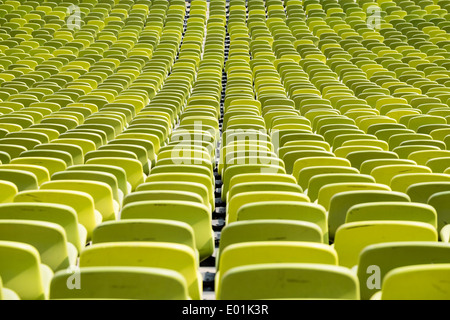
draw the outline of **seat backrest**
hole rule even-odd
[[[294,192],[303,193],[303,191],[299,185],[291,182],[275,182],[267,181],[265,182],[261,181],[256,182],[246,182],[234,184],[230,189],[228,193],[228,199],[230,199],[234,196],[240,193],[246,192],[263,191],[277,191]]]
[[[0,194],[0,203],[5,203],[12,202],[14,197],[18,192],[18,190],[17,186],[13,183],[8,181],[2,180],[0,180],[0,188],[2,192]]]
[[[314,150],[310,149],[312,150],[306,150],[290,151],[285,154],[284,154],[283,158],[282,158],[285,164],[286,170],[287,173],[292,174],[294,168],[295,162],[299,159],[310,157],[334,157],[336,156],[332,153],[328,151],[318,150]]]
[[[105,165],[93,165],[84,164],[80,165],[75,165],[66,169],[69,171],[74,170],[76,171],[79,170],[85,171],[104,172],[110,173],[114,175],[117,181],[118,187],[122,192],[125,196],[129,193],[126,176],[126,172],[121,167]]]
[[[360,168],[360,172],[364,174],[371,174],[371,171],[380,166],[389,165],[416,165],[415,161],[403,159],[374,159],[372,160],[367,160],[362,163]]]
[[[201,299],[201,295],[197,272],[196,261],[194,250],[187,246],[180,244],[156,242],[123,242],[121,243],[103,243],[94,245],[87,248],[83,251],[80,257],[80,267],[111,266],[125,266],[162,268],[176,271],[183,275],[186,280],[191,298],[196,300]]]
[[[173,200],[190,201],[198,203],[204,203],[202,197],[194,192],[174,190],[149,190],[145,191],[136,191],[128,195],[124,198],[123,205],[130,203],[149,200]]]
[[[401,300],[405,299],[418,300],[448,300],[449,298],[448,284],[450,275],[450,263],[441,263],[443,264],[427,265],[419,265],[400,267],[392,270],[385,276],[382,288],[382,294],[381,299],[386,300]],[[439,286],[433,285],[436,283],[442,283],[446,284],[443,291]]]
[[[295,161],[293,166],[293,170],[292,175],[298,180],[299,174],[302,169],[311,167],[316,166],[328,166],[351,167],[350,161],[344,158],[330,157],[304,157],[306,158],[301,158]]]
[[[169,242],[183,244],[188,246],[196,251],[194,235],[194,232],[191,226],[186,223],[180,221],[152,219],[153,220],[135,219],[101,223],[94,231],[92,240],[93,244],[112,242],[138,242],[136,241]],[[152,238],[148,238],[150,234]]]
[[[200,255],[200,259],[202,260],[208,257],[212,254],[214,246],[211,224],[211,215],[208,209],[205,205],[186,201],[146,201],[131,203],[123,207],[121,213],[121,219],[166,219],[184,222],[188,224],[193,228],[195,237],[195,242]]]
[[[85,164],[102,165],[110,165],[119,167],[125,170],[127,177],[127,181],[131,184],[133,192],[137,187],[138,185],[144,182],[143,169],[142,164],[137,159],[133,159],[113,157],[98,157],[100,158],[95,158],[87,160]]]
[[[260,241],[256,242],[248,242],[232,244],[221,251],[220,259],[217,270],[219,274],[216,277],[216,290],[220,290],[219,288],[222,277],[227,271],[240,266],[261,264],[270,263],[319,263],[324,264],[337,265],[337,254],[333,248],[325,244],[304,242],[282,241]]]
[[[22,157],[20,158],[16,158],[11,160],[10,164],[21,164],[36,165],[44,167],[48,170],[50,176],[55,173],[61,171],[66,170],[67,166],[67,164],[62,160],[57,158],[39,157]]]
[[[372,183],[366,182],[345,182],[341,183],[331,183],[324,186],[320,189],[318,197],[318,203],[324,206],[327,210],[329,209],[331,200],[333,196],[341,192],[351,191],[366,190],[378,190],[391,191],[389,187],[383,184]]]
[[[264,191],[258,192],[246,192],[236,195],[230,199],[227,205],[226,210],[227,214],[226,218],[226,222],[230,223],[237,220],[237,213],[240,207],[246,204],[249,204],[257,202],[287,201],[309,202],[309,198],[305,195],[300,193],[286,192]]]
[[[358,265],[358,276],[360,283],[361,299],[367,300],[371,298],[376,291],[381,289],[381,286],[387,273],[399,267],[424,264],[432,265],[433,264],[450,263],[450,244],[438,242],[389,242],[387,243],[381,243],[368,246],[361,252]],[[375,264],[378,268],[377,273],[377,279],[372,278],[368,279],[374,274],[373,267]]]
[[[20,156],[24,158],[29,157],[34,158],[38,157],[49,158],[59,159],[64,161],[67,167],[73,165],[73,160],[71,154],[68,152],[60,150],[35,149],[31,150],[29,150],[22,153]]]
[[[444,181],[438,182],[430,182],[416,183],[409,186],[406,193],[409,195],[412,201],[423,203],[427,203],[429,198],[434,194],[441,192],[450,191],[450,182]]]
[[[36,175],[30,172],[25,171],[21,170],[11,169],[2,169],[0,166],[0,180],[8,181],[14,183],[19,191],[34,190],[38,188],[38,181]]]
[[[70,171],[56,172],[52,177],[52,181],[63,180],[81,180],[96,181],[106,183],[111,189],[114,198],[117,202],[121,203],[122,199],[119,195],[118,183],[116,178],[113,174],[105,172],[97,171],[72,170],[71,170]]]
[[[442,192],[434,193],[434,194],[430,196],[427,203],[435,208],[437,213],[438,221],[438,229],[440,230],[445,226],[449,224],[450,224],[450,209],[448,206],[448,201],[450,201],[450,192],[448,191],[444,191]]]
[[[237,221],[249,220],[270,219],[294,220],[313,222],[321,228],[324,238],[324,243],[328,242],[328,230],[326,220],[326,216],[323,209],[320,205],[306,202],[286,201],[273,201],[267,202],[255,202],[242,205],[237,212]]]
[[[119,208],[115,204],[113,198],[113,194],[111,188],[107,183],[87,180],[60,180],[58,181],[53,181],[47,182],[41,185],[41,190],[66,190],[83,192],[87,193],[94,199],[94,203],[95,207],[102,215],[104,221],[111,220],[116,220],[116,214]]]
[[[406,192],[410,186],[417,183],[432,182],[446,182],[450,181],[450,176],[445,174],[435,173],[407,173],[403,174],[399,174],[393,177],[391,181],[391,186],[392,190],[402,192]]]
[[[336,266],[322,264],[294,263],[277,263],[275,264],[261,264],[246,266],[232,268],[222,276],[222,281],[219,292],[217,292],[217,299],[221,300],[248,299],[288,299],[292,298],[303,299],[359,299],[358,279],[348,269]],[[279,274],[286,275],[280,281]],[[290,280],[295,278],[295,282]],[[328,285],[318,285],[323,283]]]
[[[334,238],[337,228],[346,222],[346,217],[350,208],[355,205],[371,203],[390,202],[394,201],[401,202],[409,202],[410,200],[408,196],[404,193],[380,190],[360,190],[358,191],[350,191],[340,192],[336,194],[331,198],[328,214],[328,221],[330,237]]]
[[[389,151],[381,151],[373,150],[371,151],[355,151],[348,154],[346,158],[351,162],[352,166],[358,169],[360,169],[361,165],[367,160],[376,159],[397,159],[399,158],[397,154],[393,152]]]
[[[8,241],[0,241],[0,255],[3,259],[0,259],[0,273],[4,286],[16,292],[22,300],[45,300],[48,296],[47,292],[48,292],[41,269],[39,252],[35,248],[28,244]]]
[[[191,173],[179,173],[161,173],[153,174],[149,175],[145,182],[173,181],[190,182],[199,183],[205,186],[208,190],[208,195],[211,207],[214,207],[214,187],[210,178],[210,177],[201,174]]]
[[[222,252],[230,244],[259,241],[292,241],[323,242],[323,237],[321,228],[313,223],[305,221],[295,221],[268,219],[261,219],[257,220],[251,220],[237,221],[224,227],[221,234],[221,239],[219,245],[219,252]]]
[[[53,189],[49,190],[38,190],[21,192],[15,196],[14,201],[21,203],[25,202],[34,204],[42,202],[66,205],[74,209],[77,214],[78,220],[86,229],[88,240],[91,236],[92,232],[97,224],[99,224],[102,220],[100,213],[96,214],[94,204],[94,199],[90,194],[83,192],[71,190],[62,190]]]
[[[225,201],[229,188],[230,182],[233,177],[238,174],[249,173],[279,173],[286,174],[285,169],[279,166],[263,165],[258,165],[237,165],[227,168],[224,172],[222,179],[223,179],[222,196],[222,200]]]
[[[58,270],[69,267],[69,266],[76,261],[70,261],[66,238],[65,230],[59,225],[54,223],[43,221],[12,220],[0,219],[0,240],[5,241],[10,241],[30,244],[39,251],[42,263],[46,264],[53,270]]]
[[[50,299],[123,299],[188,300],[187,284],[183,276],[176,271],[159,268],[141,267],[85,267],[80,270],[80,282],[83,283],[80,290],[74,290],[67,287],[68,279],[73,276],[73,271],[69,270],[63,270],[55,274],[52,280],[50,288]]]
[[[330,184],[337,183],[374,183],[375,179],[371,176],[362,174],[344,173],[322,173],[324,174],[319,174],[310,179],[308,186],[308,196],[313,202],[318,198],[321,188]]]
[[[82,250],[86,242],[86,232],[85,228],[78,224],[77,212],[71,206],[52,203],[36,203],[14,202],[16,203],[0,204],[0,221],[5,219],[24,220],[32,220],[48,222],[57,224],[63,228],[68,242],[72,243],[80,253]]]
[[[150,182],[139,185],[135,192],[148,191],[158,191],[163,192],[168,191],[187,192],[191,192],[201,197],[203,204],[210,208],[210,204],[208,190],[204,185],[200,183],[188,182],[166,181],[168,182],[159,181],[157,182]]]

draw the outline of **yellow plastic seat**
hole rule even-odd
[[[213,252],[213,237],[211,223],[211,216],[208,209],[205,205],[191,202],[177,201],[166,201],[145,201],[132,203],[125,206],[124,207],[121,212],[121,219],[167,219],[185,222],[193,227],[196,241],[196,245],[200,255],[200,259],[203,260],[210,256]]]
[[[8,181],[2,180],[0,182],[0,187],[1,193],[0,191],[1,198],[0,203],[5,203],[12,202],[14,198],[14,196],[18,193],[18,189],[17,186],[13,183]]]
[[[254,265],[268,263],[315,263],[337,265],[337,253],[329,246],[324,244],[304,242],[280,241],[259,241],[257,242],[250,242],[231,244],[221,251],[220,261],[218,265],[215,281],[215,291],[220,293],[220,287],[222,279],[222,275],[233,268],[248,265]]]
[[[373,169],[370,174],[374,177],[377,183],[382,183],[390,186],[392,178],[399,174],[414,173],[431,173],[431,169],[427,167],[418,165],[406,165],[400,164],[396,165],[395,164],[391,165],[387,165],[379,166]]]
[[[435,286],[436,283],[447,283],[448,280],[450,264],[446,263],[441,264],[431,265],[420,265],[400,267],[392,270],[385,276],[381,292],[381,300],[448,300],[448,291]]]
[[[68,190],[88,193],[94,199],[95,207],[101,214],[104,221],[112,220],[116,220],[119,210],[119,205],[113,198],[113,194],[110,186],[103,182],[84,180],[57,180],[47,182],[41,185],[41,190]]]
[[[107,165],[116,166],[121,168],[125,170],[128,181],[132,187],[132,191],[136,189],[138,185],[144,182],[144,175],[143,170],[142,163],[136,159],[121,158],[113,157],[100,157],[98,158],[93,158],[86,161],[86,164],[99,165]]]
[[[448,256],[449,244],[438,242],[419,242],[409,241],[407,242],[391,242],[383,243],[367,246],[360,255],[358,266],[358,276],[360,283],[361,295],[361,299],[366,300],[370,299],[378,291],[382,289],[382,285],[386,274],[395,269],[401,267],[426,264],[431,265],[448,263],[449,254]],[[375,270],[374,265],[377,265],[380,271],[378,280],[374,278]]]
[[[407,241],[437,241],[438,237],[436,229],[428,223],[407,221],[363,221],[361,222],[353,222],[344,224],[337,230],[335,238],[334,247],[338,253],[339,261],[339,265],[351,268],[357,264],[359,255],[363,249],[369,245],[384,242]]]
[[[54,271],[64,269],[75,265],[78,254],[78,250],[72,245],[66,242],[66,234],[64,229],[58,224],[46,221],[21,220],[13,219],[0,219],[0,226],[1,234],[0,239],[3,241],[10,241],[24,243],[31,245],[39,251],[41,261]]]
[[[122,266],[145,267],[162,268],[176,271],[183,275],[186,280],[190,297],[196,300],[201,299],[202,281],[201,274],[197,271],[195,254],[191,248],[185,245],[171,243],[149,242],[123,242],[121,243],[109,243],[97,244],[90,247],[83,251],[80,257],[80,267],[115,266]]]
[[[416,183],[429,182],[450,181],[450,177],[445,174],[433,173],[406,173],[404,174],[399,174],[393,177],[390,185],[393,191],[407,192],[408,187]]]
[[[256,299],[359,299],[358,279],[349,270],[341,267],[321,264],[293,263],[277,263],[273,264],[261,264],[231,268],[227,273],[222,275],[222,280],[217,299],[221,300]],[[283,279],[297,279],[294,281],[280,281],[279,276],[280,272],[290,276]],[[243,288],[249,288],[245,291]]]
[[[27,244],[7,241],[0,241],[0,255],[2,258],[0,261],[0,272],[4,286],[13,291],[23,300],[43,300],[48,298],[49,292],[49,286],[53,273],[49,267],[41,264],[39,252],[32,246]]]
[[[50,299],[121,299],[178,300],[187,300],[189,297],[186,282],[182,275],[175,271],[160,268],[126,267],[86,267],[79,270],[80,277],[79,281],[86,284],[79,290],[75,290],[68,288],[67,284],[71,276],[73,276],[73,271],[69,270],[63,270],[59,272],[53,277],[50,288]],[[153,290],[147,290],[150,286]]]

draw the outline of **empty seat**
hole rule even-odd
[[[450,274],[449,270],[450,266],[447,262],[442,264],[428,265],[421,265],[407,266],[396,268],[387,273],[383,282],[381,294],[377,296],[383,300],[447,300],[449,297],[447,288],[448,278]],[[444,287],[436,287],[435,283],[441,283]]]
[[[342,267],[322,264],[294,263],[277,263],[275,264],[259,264],[232,268],[226,273],[222,275],[222,281],[217,299],[224,300],[269,299],[359,299],[358,279],[347,269]],[[284,278],[278,278],[280,273],[286,274]],[[295,281],[287,280],[289,279],[295,279]]]
[[[449,244],[434,242],[413,242],[394,242],[381,243],[368,246],[361,252],[358,264],[358,277],[360,282],[361,298],[365,300],[369,299],[380,290],[384,281],[384,277],[391,271],[399,267],[426,264],[431,264],[448,263],[449,257],[448,252],[450,248]],[[380,277],[376,279],[372,277],[376,272]],[[377,270],[372,266],[377,266]]]
[[[211,223],[211,216],[206,206],[201,204],[189,202],[177,201],[143,201],[125,205],[121,212],[121,219],[166,219],[185,222],[191,226],[194,230],[196,245],[200,255],[201,260],[205,259],[211,255],[213,251],[213,237]]]
[[[339,228],[336,233],[334,245],[339,257],[339,265],[351,268],[357,264],[359,255],[364,248],[369,245],[383,242],[406,241],[437,241],[437,231],[432,225],[422,222],[400,221],[361,221],[357,222],[346,223]]]
[[[202,277],[197,271],[197,260],[193,249],[183,244],[152,242],[132,242],[112,243],[108,243],[96,244],[84,250],[80,257],[80,268],[88,267],[109,266],[147,267],[168,269],[176,271],[184,276],[188,288],[189,296],[193,299],[201,299],[202,281]]]
[[[50,282],[52,278],[53,273],[49,267],[41,264],[39,252],[31,245],[22,243],[6,241],[0,241],[0,255],[2,258],[0,261],[0,274],[4,286],[13,291],[22,299],[27,300],[41,300],[48,299]]]

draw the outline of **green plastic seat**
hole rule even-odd
[[[18,189],[16,185],[14,183],[7,181],[2,180],[1,182],[0,180],[0,191],[1,189],[0,195],[1,195],[0,199],[0,203],[5,203],[12,202],[14,198],[14,196],[18,193]]]
[[[60,180],[89,180],[106,183],[111,189],[114,200],[120,205],[123,199],[123,194],[120,189],[119,191],[117,179],[114,175],[110,173],[97,171],[70,170],[71,171],[58,172],[51,176],[53,181]]]
[[[382,202],[375,203],[370,202],[357,204],[352,206],[348,209],[345,221],[347,223],[361,221],[375,221],[379,220],[390,221],[394,220],[403,221],[413,221],[427,223],[431,225],[435,228],[437,227],[437,214],[435,209],[431,206],[423,203],[392,201]]]
[[[81,246],[85,244],[84,238],[84,234],[87,233],[86,238],[90,239],[95,226],[102,222],[102,214],[95,209],[94,204],[94,200],[90,194],[83,192],[68,190],[49,190],[37,190],[21,192],[14,197],[14,202],[24,203],[25,202],[30,203],[31,206],[36,203],[44,202],[45,203],[66,205],[72,208],[77,214],[78,221],[83,227],[83,228],[79,228]],[[39,209],[37,205],[35,210]],[[85,227],[86,231],[82,231]]]
[[[190,297],[196,300],[201,299],[202,285],[202,278],[196,267],[197,261],[193,249],[185,245],[172,243],[152,242],[132,242],[112,243],[105,243],[97,244],[85,249],[80,256],[80,267],[117,266],[139,267],[162,268],[176,271],[184,276],[187,284]]]
[[[222,279],[222,274],[226,274],[227,271],[233,268],[248,265],[252,265],[274,263],[317,263],[333,265],[337,265],[337,255],[333,248],[325,244],[305,242],[281,241],[260,241],[256,242],[250,242],[238,243],[229,245],[221,251],[220,261],[217,265],[217,270],[215,281],[215,291],[220,293],[220,287]]]
[[[43,300],[48,299],[50,282],[54,274],[49,267],[41,264],[39,252],[31,245],[22,243],[6,241],[0,241],[0,255],[2,258],[0,261],[0,273],[4,286],[14,291],[22,300]]]
[[[33,190],[38,189],[38,181],[36,175],[33,173],[21,170],[13,169],[4,169],[0,167],[0,180],[8,181],[12,183],[17,187],[18,191]]]
[[[253,202],[242,205],[237,211],[237,221],[249,220],[272,219],[293,220],[310,222],[314,223],[320,227],[322,231],[325,243],[328,243],[328,230],[326,224],[326,216],[324,215],[324,211],[322,207],[318,205],[306,202],[288,201],[266,201],[262,202]],[[231,216],[228,221],[231,222]],[[283,208],[281,210],[275,208]]]
[[[308,197],[313,201],[317,200],[322,187],[335,183],[374,183],[375,179],[371,176],[367,175],[350,173],[322,173],[324,174],[319,174],[310,179],[308,186]]]
[[[52,180],[41,185],[41,190],[64,190],[84,192],[89,194],[94,200],[95,207],[101,214],[104,221],[115,220],[118,215],[119,209],[119,205],[113,198],[113,193],[111,187],[107,184],[103,182],[87,180]]]
[[[338,228],[335,238],[334,247],[338,253],[339,261],[339,265],[351,268],[358,264],[358,258],[362,250],[369,245],[386,242],[407,241],[427,241],[436,242],[438,238],[436,229],[430,224],[421,222],[403,221],[362,221],[347,223]]]
[[[445,263],[449,263],[449,252],[450,248],[449,244],[437,242],[412,242],[393,242],[381,243],[367,246],[361,253],[359,257],[358,268],[358,276],[360,284],[361,295],[361,299],[366,300],[370,299],[377,291],[381,290],[385,277],[390,271],[400,267],[426,264],[431,265]],[[376,270],[373,266],[377,266]]]
[[[100,158],[95,158],[87,160],[85,164],[94,165],[107,165],[119,167],[125,170],[127,179],[131,186],[133,192],[137,187],[138,185],[144,182],[144,177],[143,168],[141,162],[136,159],[123,158],[113,157],[98,157]]]
[[[334,238],[336,232],[339,227],[346,222],[346,218],[350,209],[355,205],[363,203],[370,204],[381,204],[387,201],[389,202],[393,201],[400,202],[409,202],[410,198],[405,194],[397,192],[378,190],[359,190],[355,191],[348,191],[336,193],[331,199],[328,214],[328,221],[330,237]]]
[[[427,265],[418,265],[401,267],[394,269],[387,273],[384,279],[380,298],[383,300],[448,300],[449,296],[447,288],[449,274],[450,264],[441,263],[443,264]],[[445,284],[443,288],[435,285],[437,283]]]
[[[273,264],[260,264],[233,268],[223,275],[220,290],[217,294],[217,299],[222,300],[270,299],[359,299],[358,279],[347,269],[337,266],[319,264],[275,263]],[[281,273],[286,275],[281,281],[278,275]],[[295,279],[295,281],[291,281],[287,279]]]
[[[66,241],[66,234],[64,229],[59,225],[51,222],[43,221],[31,221],[11,219],[12,220],[0,219],[0,226],[1,234],[0,241],[10,241],[24,243],[31,245],[39,251],[41,262],[48,266],[54,271],[64,269],[75,265],[78,254],[78,250],[72,245],[70,247]]]
[[[50,288],[50,299],[132,299],[141,300],[145,299],[152,300],[187,300],[189,296],[186,282],[183,276],[176,271],[159,268],[141,267],[86,267],[79,270],[79,276],[80,290],[74,290],[77,283],[73,283],[74,288],[68,288],[67,283],[74,274],[72,270],[63,270],[55,274],[52,280]]]
[[[171,220],[147,219],[128,219],[130,220],[125,220],[105,222],[98,226],[94,231],[92,240],[93,244],[112,242],[134,242],[141,241],[145,242],[149,241],[158,242],[166,242],[182,244],[188,246],[194,250],[196,250],[194,234],[192,227],[185,223],[180,221]],[[151,239],[147,236],[150,234],[153,235]]]
[[[19,296],[12,290],[4,287],[0,277],[0,300],[20,300]]]
[[[46,168],[50,176],[55,173],[61,171],[66,170],[67,166],[66,162],[61,159],[56,158],[38,157],[33,157],[23,157],[12,159],[10,163],[12,165],[33,165],[40,166]]]
[[[406,173],[404,174],[399,174],[393,177],[391,181],[391,186],[392,190],[402,192],[406,192],[408,188],[412,185],[417,183],[430,182],[441,182],[450,181],[450,177],[446,174],[434,173]]]
[[[196,246],[200,255],[200,260],[204,260],[212,254],[214,246],[212,229],[211,224],[211,216],[208,209],[205,205],[196,203],[180,201],[142,201],[128,204],[122,208],[121,215],[121,219],[166,219],[184,222],[188,224],[193,228],[196,242]]]
[[[370,173],[375,179],[377,183],[382,183],[390,186],[392,178],[399,174],[414,173],[431,173],[431,171],[428,167],[416,165],[396,164],[386,165],[378,166],[371,171]]]
[[[225,227],[221,235],[221,239],[219,245],[219,252],[223,251],[228,245],[239,243],[259,241],[292,241],[315,242],[322,243],[323,239],[322,231],[319,226],[313,223],[304,221],[288,220],[262,219],[258,219],[256,220],[251,220],[237,221],[230,224]]]
[[[374,183],[368,182],[339,182],[337,183],[331,183],[324,186],[320,189],[318,197],[317,202],[322,205],[328,210],[330,208],[330,204],[333,197],[334,196],[339,193],[349,191],[367,191],[371,190],[392,191],[389,187],[383,184]]]

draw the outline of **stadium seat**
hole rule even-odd
[[[138,267],[86,267],[79,270],[79,281],[86,284],[79,290],[75,290],[68,288],[67,283],[69,278],[73,276],[73,272],[69,270],[63,270],[57,273],[52,280],[50,288],[50,299],[125,299],[172,300],[188,300],[187,286],[185,280],[182,275],[175,271],[160,268]],[[147,290],[150,286],[152,290]]]
[[[387,221],[380,220],[376,221],[363,221],[346,223],[339,228],[336,233],[334,245],[339,257],[339,265],[351,268],[358,264],[358,258],[362,250],[368,245],[385,242],[402,241],[437,241],[438,237],[436,229],[432,225],[423,222],[401,221]]]
[[[222,275],[222,281],[217,298],[221,300],[258,298],[263,299],[277,298],[282,299],[359,299],[358,279],[346,268],[321,264],[299,263],[277,263],[275,264],[259,264],[232,268],[226,273]],[[282,281],[276,276],[281,272],[288,274],[290,279],[297,279],[297,281]],[[248,290],[243,290],[243,288],[248,288]]]
[[[368,300],[381,289],[385,277],[390,271],[400,267],[427,264],[433,264],[448,263],[448,257],[447,253],[450,248],[448,244],[427,242],[416,242],[393,242],[381,243],[368,246],[361,252],[358,264],[358,276],[360,283],[361,299]],[[379,272],[380,279],[369,279],[375,272]],[[374,265],[378,266],[378,270],[372,270]]]
[[[383,300],[448,300],[448,295],[446,290],[440,290],[433,286],[433,283],[446,283],[449,272],[448,273],[449,264],[443,263],[442,264],[430,265],[428,264],[424,265],[420,264],[412,266],[397,267],[386,274],[383,283],[382,289],[380,294],[376,295],[373,299],[379,298]]]
[[[0,266],[0,272],[4,286],[17,294],[22,300],[41,300],[48,299],[50,281],[52,281],[53,273],[49,267],[41,263],[39,252],[31,245],[23,243],[7,241],[0,241],[0,247],[2,258]]]

